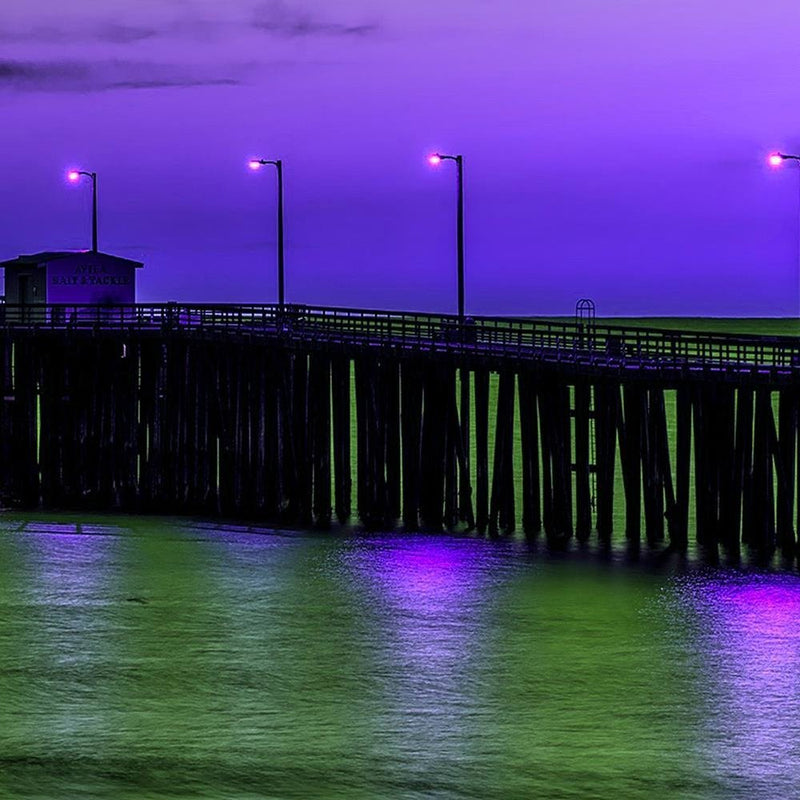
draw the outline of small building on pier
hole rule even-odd
[[[8,306],[22,307],[54,304],[79,305],[121,305],[136,303],[136,270],[144,265],[139,262],[97,251],[46,251],[0,262],[5,274],[5,301]]]

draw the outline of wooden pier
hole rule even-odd
[[[615,537],[683,551],[693,535],[704,548],[738,554],[742,543],[762,553],[796,554],[798,520],[800,341],[792,337],[732,336],[487,318],[459,320],[448,316],[328,308],[255,306],[5,307],[0,327],[3,390],[0,411],[0,497],[24,508],[93,509],[230,516],[306,526],[357,521],[371,527],[475,529],[497,535],[520,527],[531,537],[542,532],[551,546],[596,538],[606,546]]]

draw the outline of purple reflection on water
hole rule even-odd
[[[705,698],[709,755],[707,762],[719,771],[719,780],[730,785],[735,796],[793,796],[800,778],[800,580],[795,576],[763,575],[744,575],[709,579],[687,584],[687,596],[701,626],[698,672],[701,676],[698,688]]]
[[[461,758],[476,727],[480,692],[476,690],[486,646],[486,617],[493,613],[491,586],[505,574],[504,565],[483,542],[432,537],[380,539],[358,548],[349,558],[351,573],[364,592],[373,622],[374,674],[381,676],[384,709],[395,730],[385,733],[399,750],[420,763],[437,757],[443,761]]]
[[[46,710],[47,730],[46,736],[55,741],[107,741],[114,729],[93,678],[98,666],[115,660],[116,626],[114,607],[120,602],[118,584],[121,564],[118,555],[122,537],[114,534],[120,531],[109,527],[45,522],[29,522],[16,535],[21,541],[28,578],[24,583],[21,605],[28,610],[25,622],[26,648],[15,666],[36,673],[35,685],[28,689],[26,697],[35,701],[33,708]]]
[[[110,585],[113,579],[113,554],[119,544],[119,538],[108,533],[116,533],[114,529],[103,526],[79,526],[67,523],[33,523],[26,524],[22,533],[29,545],[29,567],[39,578],[30,584],[31,590],[38,593],[34,603],[49,606],[93,606],[106,604],[112,601]]]
[[[470,622],[472,612],[479,612],[487,584],[494,579],[484,543],[433,537],[388,539],[374,542],[358,550],[351,558],[351,566],[384,612],[391,614],[391,620],[402,628],[405,621],[412,618],[417,624],[439,625],[447,621],[448,627],[466,633],[473,627]],[[418,627],[406,632],[415,638]],[[448,645],[446,637],[441,646]]]
[[[421,678],[427,672],[437,675],[440,680],[453,670],[458,670],[472,647],[471,636],[475,630],[475,615],[480,613],[481,590],[486,578],[475,561],[476,552],[470,547],[461,550],[451,542],[436,540],[430,541],[415,540],[375,551],[373,584],[388,613],[387,620],[393,625],[396,653],[406,667],[417,670]]]

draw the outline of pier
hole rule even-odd
[[[613,536],[684,551],[692,533],[701,545],[737,554],[743,543],[765,553],[796,554],[798,518],[798,415],[800,411],[800,342],[797,338],[692,333],[595,324],[473,317],[314,307],[170,305],[5,307],[0,327],[3,390],[0,411],[0,493],[5,503],[25,508],[114,510],[151,513],[222,515],[282,524],[326,527],[335,522],[412,529],[470,529],[499,535],[519,528],[558,547],[572,538],[609,545]]]

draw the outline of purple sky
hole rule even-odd
[[[438,2],[371,0],[103,0],[3,0],[0,12],[0,142],[5,174],[0,212],[0,259],[46,248],[78,248],[90,245],[90,186],[67,186],[64,170],[72,165],[99,172],[101,250],[146,261],[139,282],[139,300],[271,302],[276,299],[274,171],[250,174],[248,156],[285,160],[288,302],[455,311],[455,172],[451,162],[433,170],[424,159],[431,150],[464,154],[466,183],[466,304],[468,313],[572,314],[577,298],[593,297],[601,314],[793,315],[798,312],[798,172],[793,163],[775,171],[764,164],[768,151],[800,151],[800,5],[789,0],[442,0]]]

